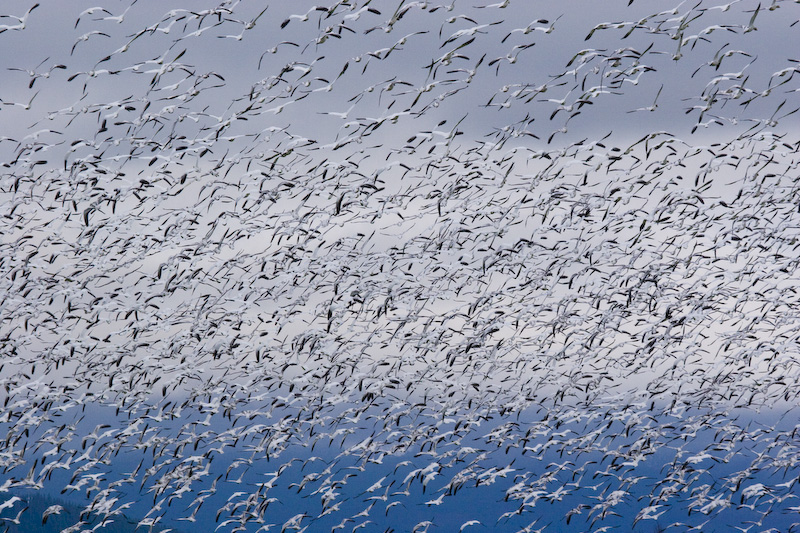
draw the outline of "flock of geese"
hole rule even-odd
[[[794,56],[800,9],[797,2],[736,0],[725,5],[689,0],[661,12],[645,1],[570,4],[569,8],[518,1],[334,0],[320,4],[234,0],[157,4],[134,1],[91,7],[69,3],[7,3],[0,17],[3,77],[0,102],[0,529],[22,531],[28,499],[36,490],[82,505],[80,519],[63,531],[104,531],[130,521],[140,531],[355,532],[540,531],[800,531],[800,113],[800,60]],[[63,513],[65,502],[34,518],[43,527]]]

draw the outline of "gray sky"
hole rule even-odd
[[[800,14],[797,2],[595,2],[337,2],[316,10],[311,2],[104,2],[87,2],[17,2],[0,19],[2,124],[0,187],[0,334],[4,360],[0,373],[8,405],[38,413],[52,396],[77,407],[81,392],[97,395],[98,403],[165,408],[182,400],[202,414],[236,398],[292,392],[298,401],[341,409],[374,396],[406,407],[421,401],[459,413],[477,406],[505,414],[540,405],[657,403],[673,415],[688,405],[796,406],[799,383],[797,342],[798,128],[797,24]]]
[[[552,4],[446,5],[424,2],[341,4],[328,11],[294,3],[209,3],[186,10],[178,3],[93,6],[42,3],[25,18],[25,28],[3,31],[6,71],[1,86],[7,138],[0,144],[5,161],[4,202],[19,220],[7,235],[9,273],[25,261],[45,281],[39,301],[26,300],[5,326],[10,333],[45,309],[69,315],[71,298],[81,300],[86,317],[75,318],[86,338],[111,338],[100,346],[114,354],[113,338],[138,354],[129,332],[157,322],[170,333],[152,346],[173,345],[189,322],[203,330],[201,353],[244,342],[252,352],[263,342],[291,353],[293,338],[310,328],[330,337],[335,352],[363,345],[369,352],[384,320],[419,336],[427,319],[456,331],[472,321],[457,315],[495,297],[486,315],[515,308],[503,291],[544,269],[542,313],[574,296],[558,275],[546,282],[555,261],[573,275],[586,265],[561,254],[606,245],[612,234],[598,213],[617,213],[620,236],[634,240],[641,216],[657,221],[665,197],[705,195],[731,202],[742,188],[728,185],[750,177],[749,168],[775,174],[793,169],[792,143],[796,141],[797,79],[791,47],[797,8],[787,1],[761,7],[751,25],[756,3],[742,0],[726,10],[714,5],[682,3],[673,9],[642,2],[570,3],[565,10]],[[617,249],[634,270],[648,263],[648,250],[680,237],[687,227],[657,224],[648,237]],[[557,244],[522,263],[531,273],[509,265],[495,272],[497,247],[513,247],[536,234]],[[513,355],[538,337],[520,329],[518,316],[495,332]],[[50,349],[63,332],[40,327],[32,331],[34,351]],[[219,330],[189,318],[200,301],[212,305],[204,319],[231,321]],[[393,319],[381,311],[381,302],[393,302],[399,292],[410,296]],[[327,317],[344,308],[342,331],[335,334]],[[574,225],[576,209],[597,218],[587,226]],[[687,241],[712,246],[714,237],[703,231]],[[755,149],[771,151],[775,156],[762,167]],[[378,277],[367,284],[347,264]],[[236,334],[237,315],[247,322],[247,334]],[[736,158],[733,176],[716,170]],[[189,284],[170,292],[169,276]],[[355,300],[337,302],[342,285]],[[454,334],[467,344],[475,332]],[[452,347],[445,343],[435,349],[443,356]],[[717,219],[711,206],[706,206],[708,221]],[[683,248],[667,248],[667,257]]]

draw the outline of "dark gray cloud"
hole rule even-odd
[[[793,435],[798,393],[797,278],[798,59],[792,46],[800,11],[793,2],[683,2],[675,6],[647,2],[397,2],[135,2],[19,4],[0,18],[2,138],[0,142],[0,356],[2,490],[87,491],[87,513],[100,519],[154,497],[141,526],[193,519],[229,529],[357,527],[424,531],[427,520],[442,528],[500,527],[590,530],[643,527],[661,516],[696,527],[709,518],[739,525],[760,515],[765,527],[790,528],[797,450]],[[468,517],[479,488],[498,504]]]

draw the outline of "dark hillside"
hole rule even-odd
[[[100,521],[96,516],[82,517],[85,521],[81,522],[81,514],[85,508],[71,502],[45,494],[34,492],[21,492],[10,496],[6,495],[4,502],[14,502],[0,512],[0,518],[7,533],[57,533],[90,530],[99,525]],[[134,533],[137,529],[138,521],[122,515],[106,521],[105,525],[96,529],[105,533]],[[168,528],[155,528],[156,532],[164,531]],[[182,533],[172,528],[172,533]],[[145,529],[139,528],[139,533]]]

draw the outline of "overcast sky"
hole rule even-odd
[[[601,411],[634,432],[622,447],[629,453],[645,413],[660,430],[659,451],[678,469],[668,444],[675,438],[673,423],[695,408],[713,422],[735,424],[725,410],[796,407],[800,376],[796,308],[800,78],[796,48],[800,11],[797,2],[499,1],[410,2],[405,1],[312,2],[94,2],[14,2],[0,17],[0,163],[0,291],[1,377],[9,432],[6,468],[25,487],[23,469],[48,480],[36,441],[52,428],[24,433],[49,417],[52,404],[78,418],[85,403],[115,406],[119,437],[134,457],[163,445],[141,443],[149,428],[171,440],[213,421],[215,443],[242,451],[259,438],[225,414],[237,412],[306,448],[314,435],[329,431],[348,461],[373,444],[390,455],[423,453],[424,444],[396,447],[428,431],[457,448],[470,417],[531,415],[534,425],[564,415],[576,430],[604,432]],[[418,408],[419,412],[393,434],[385,416]],[[472,465],[504,467],[517,459],[476,454]],[[729,478],[727,500],[749,499]],[[184,408],[185,426],[159,423]],[[277,455],[291,447],[280,437],[266,449]],[[360,432],[374,429],[382,437],[367,445]],[[770,439],[792,429],[775,425],[764,432]],[[640,509],[633,505],[622,522],[628,528]],[[541,439],[571,447],[555,437],[549,427]],[[317,419],[300,422],[300,412],[324,413]],[[211,442],[190,442],[208,454]],[[219,498],[236,492],[231,480]],[[371,470],[369,484],[384,474]]]

